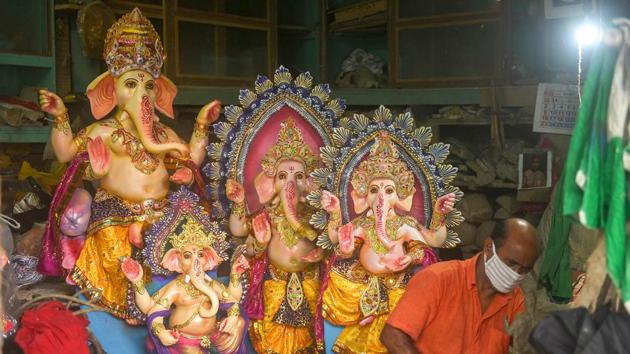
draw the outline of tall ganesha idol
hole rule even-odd
[[[314,172],[313,177],[334,192],[322,191],[313,203],[327,212],[326,232],[319,243],[335,249],[323,287],[323,312],[326,319],[333,324],[345,327],[334,344],[333,351],[340,353],[387,353],[379,338],[390,311],[394,308],[404,292],[408,282],[418,268],[436,262],[437,258],[432,248],[453,245],[457,240],[456,235],[447,231],[446,224],[459,223],[459,213],[453,209],[459,191],[444,184],[448,174],[454,175],[455,169],[438,166],[448,152],[448,146],[437,144],[428,149],[436,155],[425,152],[420,141],[426,142],[427,129],[417,130],[414,135],[422,141],[408,137],[405,129],[411,131],[413,120],[409,114],[402,114],[394,119],[390,111],[381,106],[376,112],[372,121],[360,114],[345,123],[349,127],[345,145],[322,148],[327,167]],[[350,221],[342,225],[342,219]]]
[[[81,178],[98,181],[99,187],[91,203],[91,214],[85,242],[68,277],[82,289],[94,289],[88,294],[117,317],[131,319],[126,302],[127,282],[118,264],[118,259],[132,256],[134,248],[143,248],[142,230],[159,219],[166,204],[170,181],[179,184],[191,184],[196,167],[202,163],[208,141],[208,127],[219,115],[220,103],[215,101],[203,107],[197,116],[195,128],[188,144],[178,137],[173,130],[160,123],[156,110],[173,119],[173,102],[178,89],[161,71],[165,56],[158,34],[145,16],[136,8],[121,18],[109,29],[104,48],[104,58],[109,69],[88,85],[87,92],[95,122],[76,134],[71,131],[68,112],[62,100],[55,94],[44,90],[40,91],[40,103],[43,110],[55,117],[50,142],[59,161],[71,163],[56,191],[51,210],[38,271],[47,275],[58,276],[63,274],[58,217],[74,188],[81,184]],[[63,259],[75,258],[64,254]]]
[[[213,210],[218,211],[227,204],[229,212],[228,224],[231,234],[243,242],[241,249],[250,258],[251,268],[244,306],[251,321],[249,333],[254,349],[259,353],[312,353],[323,349],[323,322],[318,304],[322,250],[316,243],[319,233],[309,222],[316,211],[305,199],[315,188],[309,176],[320,164],[315,152],[321,147],[330,144],[337,116],[343,109],[343,101],[328,101],[329,88],[325,85],[312,86],[310,74],[304,73],[293,80],[287,69],[281,67],[275,73],[274,82],[260,75],[256,83],[257,95],[247,89],[241,92],[242,107],[226,107],[226,114],[230,123],[215,126],[215,133],[224,140],[223,145],[208,148],[210,155],[215,161],[206,166],[206,171],[211,180],[210,194],[216,194],[219,203]]]

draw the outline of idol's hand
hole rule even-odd
[[[177,343],[179,338],[179,333],[175,331],[169,330],[163,330],[159,332],[157,336],[161,343],[165,346],[171,346]]]
[[[105,144],[101,137],[99,136],[94,139],[89,141],[87,145],[87,150],[91,168],[95,176],[100,177],[104,176],[108,172],[110,164],[111,158],[111,153],[109,149]]]
[[[315,263],[320,261],[323,257],[323,251],[321,248],[317,247],[311,251],[306,255],[302,257],[301,256],[302,261],[310,263]]]
[[[55,117],[59,116],[68,111],[62,99],[56,94],[44,89],[39,90],[39,103],[42,110],[47,113]]]
[[[340,206],[339,199],[334,195],[328,191],[324,190],[322,193],[321,198],[321,203],[323,207],[329,214],[332,214],[336,213],[340,211]]]
[[[231,201],[237,204],[243,203],[245,198],[243,186],[234,179],[228,179],[226,183],[226,190],[227,198]]]
[[[219,117],[221,108],[221,102],[218,100],[214,100],[203,107],[198,114],[196,119],[196,123],[203,125],[211,124],[216,121]]]
[[[394,256],[391,254],[387,254],[381,258],[379,262],[392,272],[398,272],[403,270],[407,268],[411,264],[412,258],[407,255],[398,256]]]
[[[235,274],[242,275],[246,270],[250,268],[249,262],[247,260],[245,256],[241,254],[235,261],[232,265],[231,272]]]
[[[178,168],[175,172],[169,179],[171,182],[182,185],[187,185],[191,183],[193,179],[193,175],[192,170],[186,167]]]
[[[125,277],[132,283],[136,283],[142,280],[143,276],[143,271],[142,267],[139,262],[136,261],[129,256],[121,261],[121,269]]]
[[[271,237],[271,227],[268,214],[266,212],[262,212],[253,219],[252,222],[255,237],[259,244],[266,244],[270,241]]]
[[[450,193],[442,196],[438,198],[435,204],[434,209],[438,212],[445,215],[452,211],[456,200],[456,197],[454,193]]]
[[[342,254],[349,254],[353,252],[355,247],[355,241],[354,228],[352,223],[348,223],[338,228],[339,240],[339,247]]]

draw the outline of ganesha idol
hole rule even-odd
[[[320,233],[309,223],[316,210],[305,200],[315,187],[308,175],[320,166],[317,152],[320,147],[331,144],[337,117],[343,110],[343,101],[328,99],[329,91],[327,85],[312,86],[312,79],[309,73],[303,73],[294,79],[286,68],[280,67],[275,73],[273,81],[261,75],[256,81],[256,94],[248,90],[241,91],[241,106],[225,107],[228,121],[215,124],[215,132],[222,142],[209,148],[211,162],[204,169],[210,179],[209,193],[217,198],[213,211],[229,213],[228,224],[231,234],[243,244],[239,247],[250,259],[251,268],[244,306],[250,318],[249,336],[253,347],[258,353],[311,353],[323,350],[323,320],[318,302],[323,251],[315,244]]]
[[[427,128],[412,129],[414,120],[407,112],[394,118],[389,110],[381,106],[371,119],[360,114],[342,124],[348,127],[344,139],[336,139],[337,145],[323,148],[321,152],[326,167],[313,172],[313,178],[328,189],[313,194],[313,204],[327,212],[326,222],[318,221],[326,230],[319,243],[334,250],[323,288],[323,315],[330,323],[344,327],[332,348],[336,353],[387,353],[386,349],[380,342],[379,338],[388,316],[404,293],[407,283],[417,269],[437,261],[433,247],[454,246],[458,236],[447,230],[447,223],[450,227],[460,221],[461,217],[453,208],[460,193],[456,188],[447,185],[457,171],[450,166],[441,164],[448,153],[448,146],[440,143],[427,146],[431,136]]]
[[[56,191],[50,213],[38,270],[44,275],[59,276],[65,273],[64,267],[71,269],[68,278],[82,289],[90,289],[87,295],[114,315],[124,319],[131,319],[126,303],[127,282],[118,264],[118,259],[132,256],[133,249],[143,247],[142,230],[160,218],[162,210],[166,205],[169,182],[191,184],[195,175],[200,176],[196,167],[203,161],[208,140],[208,127],[219,115],[220,103],[215,101],[203,107],[197,117],[192,137],[187,144],[178,137],[173,130],[160,122],[156,110],[173,119],[173,103],[177,90],[173,83],[161,73],[165,55],[158,34],[137,8],[121,18],[109,29],[104,46],[104,56],[108,69],[88,86],[87,92],[95,122],[76,134],[71,131],[68,112],[62,100],[55,94],[45,90],[40,91],[40,104],[43,110],[55,118],[50,139],[59,162],[70,162],[68,169]],[[99,182],[94,199],[84,198],[90,206],[73,205],[72,209],[85,211],[77,214],[78,219],[89,209],[89,223],[82,248],[74,247],[62,247],[59,220],[81,179]],[[78,249],[80,253],[74,256],[68,253]],[[63,242],[67,245],[81,242]]]
[[[146,232],[146,247],[142,250],[143,258],[154,276],[159,275],[167,276],[168,282],[151,295],[144,282],[142,265],[129,257],[122,261],[120,267],[132,286],[133,291],[132,307],[139,312],[137,317],[146,317],[146,323],[149,333],[148,350],[160,354],[179,354],[206,353],[212,350],[222,354],[246,354],[246,347],[243,341],[246,329],[246,319],[241,315],[240,300],[243,292],[241,276],[249,266],[243,255],[235,255],[231,268],[230,280],[226,285],[207,275],[226,259],[229,246],[226,233],[220,229],[216,222],[211,222],[206,210],[199,205],[199,196],[183,188],[169,197],[169,204],[163,217]]]

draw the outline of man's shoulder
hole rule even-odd
[[[450,280],[456,277],[459,277],[465,274],[464,270],[466,269],[469,260],[450,260],[448,261],[444,261],[433,264],[422,270],[420,273],[426,272],[427,273],[431,273],[434,277],[438,278],[442,278],[446,280]]]

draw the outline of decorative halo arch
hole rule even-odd
[[[369,115],[359,114],[342,119],[339,127],[335,127],[332,137],[333,144],[320,148],[320,157],[324,166],[311,173],[312,180],[320,187],[308,196],[310,203],[320,210],[311,218],[311,224],[320,230],[325,230],[328,218],[320,203],[321,191],[325,189],[339,197],[343,223],[349,222],[356,216],[352,207],[351,192],[351,176],[356,167],[367,157],[376,137],[383,132],[387,133],[398,149],[401,158],[414,174],[416,190],[410,214],[426,227],[429,227],[432,214],[432,208],[438,197],[448,193],[455,193],[458,201],[464,196],[459,188],[451,184],[457,174],[457,168],[444,162],[449,153],[449,144],[439,143],[430,144],[432,133],[429,127],[414,127],[414,119],[411,113],[407,112],[394,116],[389,109],[382,105]],[[451,228],[460,224],[463,220],[462,213],[455,209],[447,215],[446,225],[449,229],[445,247],[455,247],[459,242],[459,238]],[[318,241],[318,245],[324,248],[334,247],[324,231]]]
[[[333,144],[331,136],[339,123],[339,118],[345,109],[345,101],[341,99],[330,99],[330,90],[328,84],[313,85],[313,78],[309,72],[304,72],[294,79],[287,68],[280,66],[275,72],[272,80],[260,74],[255,81],[254,90],[240,90],[239,99],[240,104],[225,107],[225,114],[227,121],[214,124],[214,132],[221,142],[210,144],[207,149],[210,162],[204,166],[203,171],[210,181],[207,187],[208,195],[214,200],[212,214],[213,218],[223,218],[227,216],[230,205],[225,192],[225,184],[228,179],[235,179],[245,187],[247,212],[253,213],[261,207],[255,191],[252,187],[254,178],[261,171],[260,162],[265,153],[275,142],[281,123],[292,118],[303,134],[304,140],[316,155],[320,147]]]

